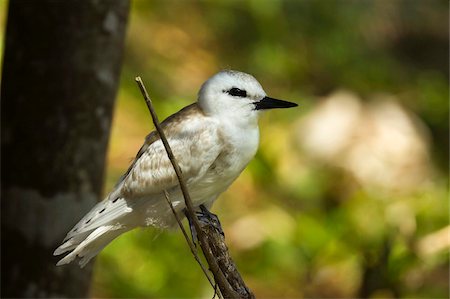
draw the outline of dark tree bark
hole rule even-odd
[[[72,1],[56,1],[46,0],[36,1],[10,0],[6,35],[1,98],[1,257],[2,264],[1,297],[87,297],[89,288],[92,266],[80,270],[76,264],[56,268],[57,257],[53,257],[52,253],[75,222],[100,199],[104,170],[104,165],[114,101],[117,91],[129,5],[128,1],[98,1],[94,0]]]

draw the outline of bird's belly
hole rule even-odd
[[[242,156],[242,152],[236,149],[229,152],[225,151],[220,154],[201,179],[194,183],[189,188],[189,190],[192,194],[192,198],[194,205],[198,205],[215,200],[220,194],[227,190],[230,185],[234,182],[250,161],[254,154],[248,155],[248,157]]]
[[[259,132],[255,130],[245,135],[245,139],[238,134],[227,139],[229,142],[223,146],[222,151],[201,177],[196,178],[187,182],[188,191],[195,208],[203,204],[209,205],[234,182],[254,156],[257,149],[259,138]],[[175,224],[171,211],[164,197],[161,195],[156,199],[152,200],[147,203],[146,208],[142,210],[146,225],[154,225],[162,227],[168,227]],[[180,212],[185,208],[184,198],[178,186],[169,190],[169,196],[176,210]]]
[[[231,185],[238,175],[234,176],[218,176],[214,173],[207,173],[202,180],[193,185],[189,187],[189,191],[194,205],[197,206],[208,202],[213,201]]]
[[[203,204],[210,207],[220,194],[227,190],[227,189],[239,175],[246,166],[235,164],[234,166],[226,169],[219,167],[211,167],[199,181],[188,183],[188,190],[194,209]],[[162,228],[167,228],[172,227],[177,224],[163,194],[154,196],[151,200],[142,197],[143,205],[137,205],[136,208],[140,216],[138,225],[147,226],[154,226]],[[185,207],[185,201],[179,186],[169,190],[169,197],[176,211],[181,215]]]
[[[243,132],[226,135],[224,133],[222,151],[200,180],[194,183],[191,189],[194,195],[192,198],[198,205],[209,201],[214,201],[220,193],[224,192],[242,172],[254,156],[257,150],[259,139],[259,131],[255,129],[247,131],[244,135]]]

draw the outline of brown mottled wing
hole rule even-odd
[[[170,131],[171,127],[174,127],[174,124],[179,123],[183,117],[189,118],[190,115],[200,114],[200,110],[195,102],[192,104],[185,107],[177,113],[170,116],[161,123],[161,126],[166,134],[167,136],[167,131]],[[115,184],[115,189],[120,185],[129,174],[135,165],[135,164],[150,145],[159,139],[159,135],[156,131],[152,131],[151,133],[146,136],[144,143],[139,150],[126,172],[120,177],[119,181]]]
[[[115,188],[117,188],[124,180],[129,174],[135,165],[135,164],[142,155],[152,143],[159,139],[159,136],[156,131],[152,131],[151,133],[146,136],[144,143],[139,150],[128,169],[127,170],[120,178],[118,182],[116,183]]]
[[[216,126],[210,119],[204,116],[195,103],[187,107],[165,120],[162,124],[172,150],[187,182],[189,183],[201,178],[220,153],[220,149],[218,141]],[[144,144],[139,151],[131,166],[119,182],[113,196],[124,196],[128,198],[138,197],[150,194],[160,193],[177,185],[178,181],[172,165],[168,158],[164,147],[157,133],[153,132],[148,135]]]

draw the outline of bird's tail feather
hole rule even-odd
[[[127,216],[132,210],[132,208],[125,198],[117,198],[113,200],[107,199],[99,203],[90,210],[74,227],[67,235],[63,241],[63,244],[54,251],[54,255],[59,255],[69,251],[72,251],[56,264],[61,265],[69,263],[79,256],[80,260],[80,266],[83,266],[102,249],[115,238],[119,235],[135,227],[136,223],[131,223]]]
[[[169,228],[177,224],[169,207],[165,201],[154,198],[150,200],[147,198],[134,199],[129,201],[120,197],[115,199],[108,198],[94,206],[91,211],[82,218],[67,235],[63,241],[63,244],[54,251],[54,255],[59,255],[69,251],[70,253],[59,261],[57,265],[63,265],[71,262],[78,257],[80,266],[84,266],[89,260],[97,254],[109,243],[119,235],[138,226],[152,226],[160,228]],[[175,202],[174,205],[176,209],[180,202]]]
[[[61,245],[54,251],[53,255],[60,255],[68,251],[70,251],[76,248],[82,241],[86,239],[86,237],[92,232],[85,232],[87,233],[79,234],[67,240],[64,240],[62,245]]]
[[[120,197],[113,200],[108,199],[100,202],[92,208],[90,212],[85,215],[73,228],[67,235],[63,242],[71,238],[76,236],[85,234],[93,231],[97,228],[101,226],[108,225],[117,221],[117,219],[121,218],[132,211],[131,204],[125,199]]]
[[[83,267],[108,244],[119,235],[130,229],[122,226],[114,225],[107,225],[105,226],[100,226],[86,236],[86,234],[80,234],[68,240],[55,250],[54,255],[58,255],[73,249],[72,251],[57,263],[57,266],[63,265],[72,262],[75,258],[79,258],[79,263],[80,267]]]

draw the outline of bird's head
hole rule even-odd
[[[224,70],[214,75],[203,84],[199,92],[198,102],[203,111],[208,115],[235,119],[239,119],[251,122],[256,121],[260,112],[268,109],[279,108],[286,108],[298,106],[297,104],[268,97],[259,82],[251,75],[241,72],[229,70]]]

